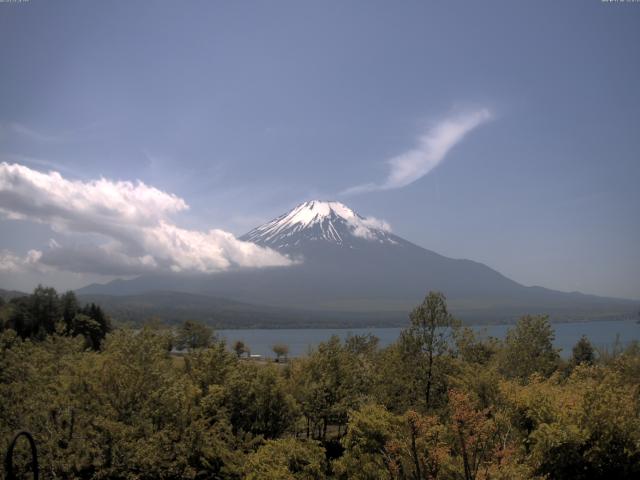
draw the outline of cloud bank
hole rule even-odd
[[[86,182],[68,180],[55,171],[43,173],[18,164],[0,164],[0,212],[9,218],[29,220],[50,225],[56,232],[89,234],[101,241],[62,246],[53,241],[47,251],[32,251],[24,258],[5,251],[0,253],[0,270],[13,271],[20,268],[31,268],[38,264],[80,273],[95,273],[107,275],[135,275],[143,273],[163,271],[213,273],[236,267],[260,267],[289,265],[291,260],[273,250],[236,239],[231,233],[216,229],[201,231],[185,229],[174,224],[170,217],[188,209],[187,203],[181,198],[140,182],[114,181],[103,179]]]
[[[390,159],[387,162],[390,168],[389,174],[384,182],[363,184],[348,188],[342,192],[345,196],[374,191],[402,188],[414,182],[430,172],[435,167],[440,164],[450,150],[470,132],[492,118],[492,114],[487,108],[449,117],[440,122],[419,137],[418,144],[415,148]]]

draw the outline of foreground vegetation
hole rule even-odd
[[[306,357],[275,364],[260,364],[243,359],[240,344],[234,352],[197,323],[185,324],[178,334],[155,324],[139,330],[111,330],[108,321],[91,318],[91,306],[65,310],[72,300],[43,288],[19,305],[12,303],[0,307],[0,444],[3,452],[15,431],[23,428],[33,433],[39,448],[41,472],[45,478],[185,479],[189,478],[260,479],[489,479],[548,478],[559,479],[640,478],[640,346],[636,344],[610,352],[596,352],[584,337],[575,347],[571,359],[562,361],[552,344],[554,332],[545,317],[523,317],[504,340],[478,338],[450,317],[443,296],[432,292],[412,313],[407,328],[396,343],[380,349],[374,336],[353,336],[342,342],[334,336]],[[176,344],[189,351],[177,361],[170,351]],[[27,465],[26,449],[17,451],[18,464]]]

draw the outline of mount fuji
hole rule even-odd
[[[289,212],[267,223],[252,230],[239,239],[249,241],[287,253],[302,249],[311,242],[321,242],[351,248],[362,246],[362,239],[385,244],[397,244],[398,242],[388,233],[390,229],[386,222],[361,216],[343,204],[338,202],[309,201],[299,205]]]
[[[116,280],[104,285],[93,284],[77,291],[84,298],[110,303],[121,309],[133,308],[147,295],[170,292],[178,303],[180,293],[185,295],[183,314],[198,296],[199,316],[207,312],[209,320],[219,318],[219,304],[233,311],[265,312],[264,326],[281,326],[278,318],[287,318],[286,325],[297,318],[302,323],[322,324],[322,319],[331,319],[331,323],[399,324],[406,321],[407,313],[431,290],[442,291],[447,297],[451,310],[463,320],[471,322],[509,322],[526,313],[549,313],[555,321],[628,316],[637,309],[637,302],[523,286],[483,264],[469,260],[448,258],[414,244],[392,233],[386,222],[360,215],[341,203],[314,200],[302,203],[290,211],[246,233],[239,239],[277,250],[294,261],[292,266],[255,269],[233,269],[222,273],[203,275],[153,274],[127,280]],[[207,299],[211,299],[211,308],[207,310]]]

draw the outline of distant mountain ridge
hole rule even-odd
[[[14,298],[23,297],[23,296],[27,296],[28,294],[24,292],[14,290],[10,290],[0,289],[0,296],[3,300],[8,301]]]
[[[549,313],[556,320],[617,317],[634,314],[639,302],[573,293],[565,293],[539,287],[526,287],[508,278],[487,266],[470,260],[448,258],[416,245],[393,234],[384,222],[359,215],[342,203],[313,200],[300,204],[290,211],[250,231],[239,239],[277,250],[297,261],[293,266],[256,269],[237,269],[212,275],[188,275],[162,274],[146,275],[130,280],[117,280],[105,285],[92,285],[79,290],[79,294],[140,295],[154,291],[182,292],[227,299],[231,301],[285,310],[312,312],[336,318],[354,315],[375,318],[387,315],[390,323],[395,323],[415,306],[429,289],[445,292],[452,311],[464,320],[476,322],[508,322],[525,313]]]

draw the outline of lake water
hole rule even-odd
[[[257,354],[267,357],[273,357],[272,346],[277,343],[283,343],[289,346],[290,356],[301,356],[306,354],[320,343],[327,340],[334,334],[343,339],[350,335],[371,333],[380,339],[380,346],[385,346],[397,340],[402,328],[349,328],[347,329],[273,329],[217,330],[218,335],[226,339],[230,345],[237,340],[242,340],[251,350],[251,354]],[[598,321],[552,324],[555,331],[555,346],[560,349],[563,356],[569,356],[572,348],[582,335],[586,336],[596,348],[612,348],[618,334],[623,347],[634,340],[640,340],[640,325],[632,320],[620,320],[618,321]],[[507,331],[513,325],[492,325],[490,326],[471,326],[475,331],[481,334],[503,339]]]

